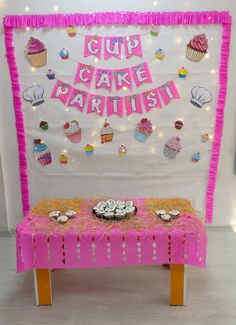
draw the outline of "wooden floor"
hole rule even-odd
[[[116,325],[120,324],[129,325],[173,325],[223,325],[236,325],[236,233],[228,230],[214,231],[210,230],[209,235],[208,265],[206,270],[188,267],[187,272],[188,276],[187,307],[169,307],[169,270],[159,266],[154,266],[114,269],[76,270],[57,271],[53,273],[53,299],[54,305],[50,307],[35,307],[34,302],[33,277],[31,272],[15,274],[15,245],[14,238],[0,238],[0,325],[11,325],[15,324],[32,325],[59,324],[68,325],[73,324],[80,325]]]

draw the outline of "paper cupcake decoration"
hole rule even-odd
[[[152,133],[153,131],[152,122],[146,118],[142,118],[138,125],[137,126],[134,133],[134,136],[138,141],[143,142],[147,140]]]
[[[59,56],[60,56],[62,60],[67,60],[69,57],[69,51],[64,48],[59,52]]]
[[[190,41],[186,48],[186,58],[193,62],[200,62],[207,52],[208,46],[208,41],[205,34],[198,34],[200,35],[195,35]]]
[[[162,49],[158,49],[155,53],[155,55],[156,59],[160,60],[164,59],[165,55],[165,53]]]
[[[200,153],[193,153],[191,158],[192,162],[196,163],[200,161],[199,160],[201,159],[201,157]]]
[[[41,121],[39,125],[40,128],[45,131],[48,130],[49,127],[48,122],[44,121]]]
[[[92,155],[94,152],[94,146],[87,144],[84,149],[84,150],[87,155]]]
[[[71,26],[67,28],[66,31],[69,37],[75,37],[77,32],[77,31],[76,27]]]
[[[166,157],[170,159],[174,159],[180,151],[182,147],[181,148],[180,140],[182,140],[178,137],[171,137],[166,143],[164,147],[164,152],[163,152]]]
[[[54,80],[55,78],[55,73],[52,69],[48,69],[47,74],[46,75],[49,80]]]
[[[184,125],[182,121],[181,120],[177,120],[175,123],[175,127],[177,130],[181,130],[182,129]]]
[[[179,78],[183,78],[182,79],[186,78],[188,73],[186,69],[183,67],[178,70],[178,74]]]
[[[191,93],[192,97],[190,102],[195,106],[201,108],[205,104],[212,101],[212,96],[210,92],[210,91],[203,87],[196,86],[192,88]]]
[[[150,35],[155,36],[153,37],[157,37],[157,36],[160,31],[160,27],[157,25],[151,25],[150,30]]]
[[[32,104],[32,106],[37,106],[45,102],[43,97],[44,93],[44,89],[42,86],[38,85],[34,85],[34,86],[28,88],[24,91],[22,95],[24,99]]]
[[[44,166],[48,165],[52,163],[52,160],[51,153],[46,144],[41,141],[41,139],[35,139],[34,141],[34,145],[33,152],[36,160],[38,160],[42,166]]]
[[[37,39],[32,37],[31,36],[26,46],[25,53],[25,55],[28,60],[32,66],[37,68],[46,65],[47,59],[47,51],[45,47],[44,43]]]
[[[126,149],[125,145],[122,144],[118,149],[118,152],[120,156],[125,156],[127,151],[127,147]]]
[[[209,140],[209,136],[206,132],[205,134],[202,134],[201,137],[201,142],[204,143],[208,142]]]
[[[101,143],[103,144],[107,142],[111,142],[113,138],[114,131],[111,127],[109,123],[108,123],[106,119],[105,122],[101,130],[100,135],[101,139]]]
[[[66,122],[64,125],[64,133],[67,138],[73,143],[77,143],[81,141],[81,129],[78,122],[79,121],[73,120],[70,122]]]
[[[69,159],[66,155],[62,154],[59,158],[59,162],[61,166],[64,166],[68,164]]]

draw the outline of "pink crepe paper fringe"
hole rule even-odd
[[[185,24],[189,25],[200,24],[229,24],[231,21],[231,15],[227,12],[206,11],[204,12],[110,12],[90,13],[68,14],[29,15],[13,15],[4,17],[4,25],[10,27],[16,28],[33,27],[37,28],[48,27],[56,27],[79,26],[115,24],[134,25],[147,25],[151,24],[162,25],[176,25]]]
[[[60,14],[38,15],[12,15],[4,17],[4,24],[5,42],[7,57],[12,83],[12,89],[16,121],[17,134],[19,153],[20,173],[21,183],[22,200],[24,216],[30,209],[27,169],[26,147],[23,118],[21,110],[21,105],[20,88],[13,44],[13,37],[12,28],[19,28],[34,27],[32,28],[55,27],[82,26],[99,25],[119,24],[128,25],[175,25],[222,24],[223,30],[221,52],[221,58],[219,74],[219,93],[216,111],[216,118],[214,136],[210,165],[206,197],[206,222],[211,224],[213,215],[214,192],[216,180],[224,116],[224,110],[227,88],[228,71],[227,73],[230,45],[231,23],[231,15],[227,12],[205,11],[207,12],[107,12],[84,14]]]
[[[18,143],[18,152],[20,173],[22,201],[23,211],[24,216],[30,211],[29,194],[28,182],[27,165],[26,144],[25,133],[23,115],[21,107],[21,96],[18,71],[15,58],[13,42],[13,31],[12,27],[4,26],[5,43],[6,51],[6,57],[8,62],[11,81],[14,108],[15,114],[17,139]]]

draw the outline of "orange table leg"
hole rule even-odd
[[[185,305],[186,282],[185,265],[183,264],[172,264],[170,270],[170,305],[175,306],[181,306]]]
[[[49,269],[35,269],[34,272],[34,281],[35,291],[36,305],[52,305],[51,283],[50,271]]]

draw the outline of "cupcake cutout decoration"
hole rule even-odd
[[[153,131],[152,122],[146,118],[142,118],[138,125],[137,126],[134,133],[134,136],[138,141],[143,142],[147,140],[152,133]]]
[[[75,37],[77,32],[77,31],[76,27],[71,26],[67,28],[66,31],[69,37]]]
[[[165,58],[165,53],[162,49],[158,49],[155,53],[155,55],[156,59],[161,60]]]
[[[84,149],[85,153],[88,155],[92,155],[94,152],[94,146],[89,144],[87,144]]]
[[[204,104],[208,103],[212,101],[212,96],[210,92],[210,91],[203,87],[196,86],[192,88],[191,93],[192,97],[190,103],[199,108],[202,108]]]
[[[81,129],[79,124],[78,121],[74,120],[70,121],[72,122],[66,122],[64,125],[64,133],[67,138],[73,143],[77,143],[81,141]]]
[[[45,131],[48,130],[49,127],[48,122],[44,121],[41,121],[39,125],[40,128]]]
[[[158,37],[157,36],[160,31],[160,27],[157,25],[153,25],[155,24],[151,25],[150,30],[150,35],[154,37]]]
[[[210,138],[209,135],[210,134],[204,133],[206,134],[202,134],[201,137],[201,142],[204,143],[208,142]]]
[[[175,129],[180,130],[182,129],[184,125],[182,121],[181,120],[177,120],[175,123]]]
[[[200,35],[195,35],[190,41],[186,48],[186,58],[191,61],[194,62],[200,62],[203,58],[207,52],[208,46],[208,41],[205,34],[198,34]]]
[[[38,160],[42,166],[44,166],[48,165],[52,163],[52,160],[51,153],[46,144],[40,139],[35,139],[34,141],[34,145],[33,152],[36,160]]]
[[[32,37],[31,36],[26,46],[25,53],[25,55],[28,60],[32,66],[38,68],[46,65],[47,59],[47,51],[45,47],[44,43],[37,39]]]
[[[59,162],[61,166],[64,166],[68,164],[69,159],[66,155],[62,154],[59,158]]]
[[[64,48],[59,52],[59,56],[60,56],[62,60],[67,60],[69,57],[69,51]]]
[[[163,152],[166,157],[170,159],[172,159],[176,158],[177,154],[181,151],[182,148],[180,143],[181,139],[178,137],[171,137],[166,143],[164,147],[164,151]]]
[[[55,73],[52,69],[48,69],[47,74],[46,75],[49,80],[54,80],[55,78]]]
[[[193,153],[191,157],[192,162],[196,163],[200,161],[201,157],[200,153]]]
[[[123,144],[118,148],[118,152],[120,156],[125,156],[127,151],[127,149],[125,145]]]
[[[107,142],[111,142],[113,139],[114,131],[111,127],[109,123],[108,123],[106,119],[100,133],[101,141],[102,145],[103,144]]]
[[[178,74],[179,78],[183,79],[187,77],[188,71],[183,67],[178,70]]]

